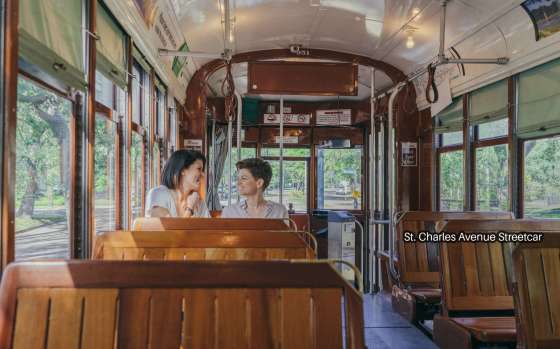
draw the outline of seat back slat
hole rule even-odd
[[[0,297],[0,347],[5,348],[122,348],[203,348],[226,347],[246,348],[253,347],[341,348],[343,336],[347,338],[347,349],[364,348],[362,300],[360,296],[328,263],[258,262],[139,262],[74,261],[70,262],[32,262],[10,265],[3,276]],[[341,316],[345,316],[345,327]]]
[[[404,232],[409,232],[415,235],[422,231],[439,232],[444,225],[446,221],[455,220],[511,219],[514,216],[508,212],[443,212],[421,211],[411,211],[406,213],[397,226],[397,244],[399,253],[398,268],[401,276],[400,280],[405,286],[413,284],[428,284],[435,287],[439,286],[440,276],[438,243],[429,242],[423,243],[419,242],[413,243],[404,243]]]
[[[249,218],[178,218],[164,217],[166,218],[139,218],[135,219],[132,230],[142,231],[186,230],[252,230],[256,229],[263,230],[291,230],[286,220],[278,219]]]
[[[483,243],[458,242],[454,243],[441,243],[440,248],[443,284],[444,311],[498,311],[513,310],[513,300],[508,282],[507,269],[507,260],[503,250],[504,245],[498,242],[494,243]],[[447,222],[444,229],[447,233],[474,233],[491,234],[503,230],[508,232],[508,224],[514,220],[495,221],[473,220],[452,220]],[[487,222],[492,222],[492,226],[488,227]],[[516,231],[510,226],[512,232]],[[502,227],[497,230],[498,226]]]
[[[522,243],[517,245],[513,254],[515,277],[515,294],[519,334],[519,340],[524,348],[531,349],[543,349],[560,347],[560,300],[558,296],[560,289],[560,222],[550,222],[547,223],[548,232],[544,233],[543,241],[536,243]]]
[[[138,231],[124,232],[110,232],[99,235],[95,241],[93,259],[116,260],[258,260],[281,259],[315,259],[316,255],[314,250],[306,243],[298,233],[290,231],[275,231],[271,232],[245,231],[220,232],[214,231],[164,231],[158,232]]]

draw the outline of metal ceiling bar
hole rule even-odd
[[[159,56],[162,57],[172,56],[175,57],[182,57],[205,58],[210,58],[215,59],[224,58],[224,54],[212,53],[198,52],[190,51],[188,52],[175,50],[163,49],[160,48],[158,51]]]

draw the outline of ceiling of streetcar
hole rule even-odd
[[[233,54],[268,49],[286,49],[295,44],[314,49],[324,49],[362,55],[391,64],[407,74],[425,66],[436,57],[439,45],[440,0],[158,0],[168,7],[188,45],[190,51],[214,53],[221,53],[227,47]],[[506,56],[514,61],[534,49],[535,35],[533,25],[530,18],[520,5],[524,1],[516,0],[449,0],[447,5],[446,50],[453,47],[462,58],[480,57],[491,58]],[[486,76],[497,67],[472,65],[467,67],[467,77],[456,76],[453,86]],[[233,70],[237,88],[243,93],[247,91],[247,64],[238,64]],[[370,68],[360,67],[359,99],[369,95]],[[214,73],[210,80],[210,88],[216,95],[220,95],[220,87],[224,72]],[[212,59],[198,58],[189,58],[188,79],[198,68]],[[391,87],[391,79],[380,73],[376,82],[378,89]],[[229,3],[229,27],[232,34],[225,38],[226,14],[224,3]],[[128,0],[129,4],[143,0]]]

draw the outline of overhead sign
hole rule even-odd
[[[317,110],[316,114],[317,116],[316,125],[352,125],[351,114],[351,109],[332,109],[330,110]]]
[[[297,136],[284,136],[283,139],[283,143],[286,144],[298,144],[299,142],[299,137]],[[275,143],[279,144],[280,142],[280,136],[275,136]]]
[[[184,148],[187,149],[196,150],[202,152],[203,143],[202,139],[185,139],[184,142]]]
[[[310,124],[311,114],[304,114],[286,113],[282,116],[284,116],[284,124],[303,124],[307,125]],[[263,118],[264,124],[280,124],[280,114],[272,114],[266,113]]]

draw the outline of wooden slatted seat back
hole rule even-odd
[[[279,219],[227,218],[173,218],[169,217],[155,218],[142,218],[135,219],[133,226],[133,230],[155,231],[170,230],[291,230],[286,220]]]
[[[122,349],[213,348],[342,348],[344,339],[347,348],[364,348],[364,338],[362,297],[327,263],[257,262],[139,262],[72,261],[68,262],[33,262],[12,264],[5,270],[0,290],[0,348],[29,348]]]
[[[520,347],[529,349],[546,348],[560,348],[560,222],[540,222],[549,230],[555,231],[544,233],[543,241],[539,243],[524,243],[518,244],[513,253],[513,257],[515,276],[515,293],[519,341],[524,344]],[[542,227],[532,231],[546,231]]]
[[[98,235],[95,241],[93,259],[114,260],[261,260],[284,259],[316,259],[316,252],[302,237],[299,232],[289,231],[261,231],[251,230],[215,231],[211,230],[191,231],[169,230],[171,231],[123,231],[109,232]]]
[[[411,211],[406,213],[397,226],[397,246],[399,254],[398,262],[397,266],[400,274],[400,281],[404,286],[418,284],[429,285],[433,287],[439,287],[440,278],[439,251],[438,243],[427,242],[405,243],[403,237],[404,232],[409,232],[415,235],[423,231],[439,232],[447,220],[478,220],[501,219],[513,219],[512,213],[506,212],[443,212],[421,211]]]
[[[513,311],[514,307],[511,289],[512,275],[511,244],[498,242],[490,243],[462,243],[440,243],[440,257],[442,268],[443,294],[444,311],[452,312],[471,311]],[[486,221],[467,220],[463,221],[449,221],[443,229],[449,233],[465,233],[494,234],[505,233],[509,235],[520,232],[535,231],[535,229],[547,229],[541,222],[524,220],[492,220]]]

